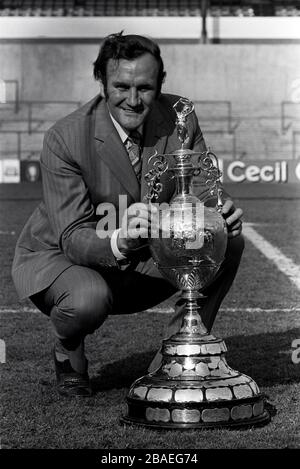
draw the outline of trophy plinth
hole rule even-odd
[[[186,312],[179,332],[163,342],[162,347],[162,362],[160,367],[154,372],[140,378],[133,383],[127,396],[128,414],[121,419],[125,423],[147,427],[176,429],[253,426],[269,421],[269,415],[264,406],[264,399],[253,379],[229,367],[225,358],[226,346],[223,340],[212,335],[208,334],[194,304],[194,310]]]
[[[182,295],[187,301],[180,331],[162,342],[162,361],[160,367],[155,371],[138,379],[132,384],[127,397],[128,412],[126,416],[121,419],[123,423],[155,428],[174,429],[186,429],[224,427],[238,427],[252,426],[268,422],[270,418],[265,406],[265,400],[254,380],[250,377],[233,369],[228,366],[225,356],[227,349],[224,341],[208,333],[202,322],[200,314],[201,309],[197,300],[201,299],[201,294],[195,291],[185,290]]]
[[[124,423],[148,427],[176,429],[250,426],[267,422],[270,418],[265,406],[265,400],[257,385],[253,379],[229,367],[225,359],[226,347],[224,341],[208,332],[201,319],[201,304],[204,298],[202,291],[214,278],[223,262],[227,245],[227,233],[226,224],[220,212],[222,205],[222,191],[219,181],[221,175],[216,156],[211,152],[198,153],[183,147],[188,137],[186,118],[194,110],[191,101],[181,99],[174,106],[177,116],[177,129],[181,148],[169,155],[154,155],[150,159],[153,165],[146,177],[149,189],[147,197],[149,201],[155,200],[162,189],[160,178],[164,172],[171,171],[176,181],[176,193],[169,205],[165,204],[160,208],[156,228],[149,239],[150,250],[155,263],[164,276],[181,291],[181,302],[183,306],[181,327],[177,333],[162,342],[162,362],[156,370],[136,380],[130,388],[127,398],[128,413],[120,420]],[[210,194],[217,197],[216,208],[207,207],[193,193],[192,183],[194,176],[204,172]],[[169,169],[168,160],[169,156],[175,160],[175,166]],[[197,165],[192,162],[192,158],[197,158]]]

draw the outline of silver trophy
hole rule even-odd
[[[180,330],[162,343],[162,362],[158,369],[136,380],[130,388],[127,398],[128,413],[121,419],[123,423],[160,428],[194,428],[240,426],[261,424],[269,420],[269,414],[265,407],[265,399],[253,379],[229,367],[225,358],[226,346],[223,340],[209,333],[201,320],[201,303],[204,296],[201,292],[214,278],[224,258],[227,244],[227,233],[226,224],[221,214],[222,200],[221,174],[216,155],[210,151],[199,153],[184,148],[188,138],[187,120],[194,107],[191,101],[181,98],[175,104],[177,134],[181,145],[174,153],[161,155],[156,153],[149,159],[150,169],[145,178],[148,185],[147,201],[154,203],[162,189],[161,175],[168,172],[176,181],[176,192],[169,205],[165,204],[159,211],[156,223],[156,230],[149,239],[150,250],[157,266],[164,276],[181,291],[181,304],[185,303]],[[199,175],[204,176],[210,195],[216,197],[217,202],[215,207],[207,207],[193,192],[193,178]]]

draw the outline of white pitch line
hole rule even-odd
[[[253,244],[261,253],[275,264],[277,268],[291,280],[300,291],[300,267],[289,258],[282,253],[279,249],[270,243],[253,228],[254,223],[244,223],[243,232],[246,238],[250,240]],[[272,308],[268,309],[258,308],[222,308],[219,310],[227,313],[240,311],[248,313],[271,312],[299,312],[300,308]],[[39,310],[35,308],[24,307],[19,309],[13,308],[0,308],[0,314],[5,313],[16,313],[20,312],[35,313]],[[152,313],[156,313],[169,314],[173,312],[173,308],[169,307],[165,308],[150,308],[145,312]],[[15,234],[15,232],[6,232],[0,231],[0,234]]]
[[[4,231],[0,230],[0,235],[14,235],[17,233],[14,231]]]
[[[14,313],[12,314],[19,313],[36,313],[40,311],[36,308],[24,307],[16,308],[12,308],[0,307],[0,314],[5,313]]]
[[[257,313],[283,313],[300,312],[300,308],[254,308],[248,307],[250,308],[227,307],[229,308],[220,308],[220,312],[227,313],[235,313],[237,312],[254,314]],[[0,307],[0,314],[13,313],[11,314],[22,313],[37,313],[40,311],[36,308],[25,307],[17,308],[10,308]],[[151,308],[143,312],[149,313],[170,314],[174,312],[174,310],[171,306],[169,307],[163,307]],[[133,313],[136,314],[141,314],[139,313]]]
[[[274,246],[269,242],[262,236],[249,224],[245,223],[243,229],[243,233],[248,240],[268,259],[274,263],[278,269],[290,279],[294,284],[300,291],[300,266],[296,264],[288,257],[283,254],[278,248]]]
[[[266,308],[268,309],[260,308],[233,308],[227,307],[229,308],[221,308],[218,310],[222,313],[235,313],[237,312],[254,314],[257,313],[278,313],[282,312],[285,313],[296,312],[300,312],[300,308]],[[150,313],[154,313],[169,314],[174,312],[174,309],[171,307],[168,307],[164,308],[154,308],[146,310],[145,312]]]

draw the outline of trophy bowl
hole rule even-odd
[[[227,244],[227,236],[226,225],[222,216],[216,210],[204,206],[198,199],[194,205],[190,202],[179,205],[175,198],[175,203],[171,203],[170,207],[161,211],[159,215],[160,220],[159,237],[149,239],[150,250],[155,263],[166,278],[180,290],[191,291],[197,291],[203,289],[214,277],[224,258]]]

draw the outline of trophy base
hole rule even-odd
[[[163,341],[162,352],[163,359],[160,367],[155,371],[136,380],[130,388],[127,399],[127,415],[121,418],[121,423],[161,429],[187,429],[232,427],[237,428],[262,425],[270,421],[270,414],[265,407],[265,398],[252,378],[229,367],[224,356],[227,350],[224,341],[209,334],[191,334],[181,331],[167,340]]]
[[[171,422],[167,423],[163,422],[149,422],[145,415],[141,415],[140,409],[135,412],[134,407],[131,407],[129,403],[130,415],[122,417],[120,420],[121,423],[127,425],[132,425],[146,428],[159,429],[179,429],[183,430],[196,429],[208,429],[233,428],[239,430],[243,428],[246,428],[263,426],[270,421],[270,413],[265,409],[262,415],[258,416],[245,421],[215,422]]]

